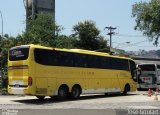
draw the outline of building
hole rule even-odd
[[[33,16],[32,15],[37,13],[44,12],[49,13],[53,15],[54,18],[55,16],[55,0],[26,0],[26,5],[27,13],[27,17]]]
[[[160,64],[160,59],[151,58],[137,57],[131,57],[136,63],[137,64],[142,64],[146,63],[153,64]]]
[[[34,19],[36,18],[36,14],[43,12],[48,13],[52,15],[53,15],[53,19],[55,23],[55,0],[25,0],[26,8],[26,31],[28,27],[28,20],[30,19]]]

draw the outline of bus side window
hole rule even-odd
[[[61,52],[63,51],[59,52],[60,54],[59,64],[60,62],[62,66],[67,66],[71,67],[74,66],[73,54],[68,52]]]
[[[128,60],[121,59],[111,58],[110,58],[111,69],[122,70],[124,70],[129,71]]]
[[[160,69],[160,65],[157,65],[157,68]]]
[[[160,70],[157,71],[158,76],[160,76]]]
[[[74,66],[77,67],[86,67],[87,64],[86,60],[87,62],[87,56],[83,54],[77,54],[79,53],[75,54],[74,55]]]

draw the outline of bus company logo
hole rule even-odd
[[[2,109],[2,115],[17,115],[18,114],[18,110],[9,109],[11,110],[7,109]]]
[[[22,52],[17,50],[13,50],[11,53],[12,56],[17,56],[15,57],[23,56]]]
[[[22,53],[22,52],[17,50],[13,50],[11,53],[13,57],[14,56],[21,55]]]

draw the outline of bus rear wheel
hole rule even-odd
[[[67,87],[61,86],[58,90],[58,99],[61,100],[67,99],[69,93]]]
[[[36,96],[39,100],[43,100],[45,97],[46,96]]]
[[[71,91],[71,94],[70,95],[72,99],[78,99],[80,96],[81,92],[81,88],[80,87],[76,85],[75,87],[74,85]]]

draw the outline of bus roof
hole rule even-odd
[[[59,48],[55,48],[49,47],[38,45],[31,44],[29,45],[20,45],[23,46],[29,46],[33,48],[37,48],[46,49],[60,51],[71,52],[75,53],[88,54],[100,56],[103,56],[116,58],[125,59],[132,60],[132,59],[127,57],[121,56],[117,56],[111,55],[108,53],[93,51],[89,50],[77,49],[73,49]],[[19,45],[18,47],[20,47]]]

